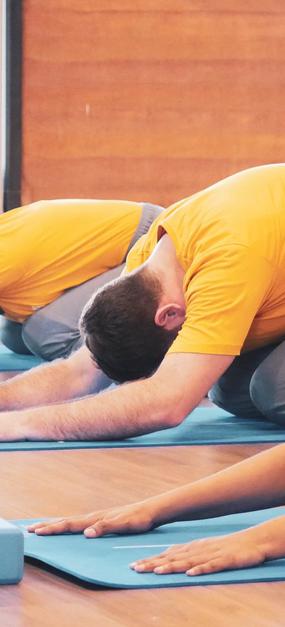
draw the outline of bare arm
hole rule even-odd
[[[153,512],[153,518],[155,526],[168,522],[205,518],[278,506],[285,504],[285,443],[258,454],[215,474],[149,500],[149,505]]]
[[[242,568],[257,565],[265,561],[285,557],[285,537],[284,532],[285,516],[280,516],[261,524],[227,535],[202,539],[179,545],[172,545],[163,553],[133,562],[130,567],[139,573],[150,572],[161,574],[184,572],[190,576],[216,572],[223,570]],[[145,511],[143,514],[139,509],[135,510],[135,505],[115,510],[107,510],[104,518],[104,512],[100,512],[81,517],[73,517],[56,521],[37,523],[28,528],[29,532],[34,532],[40,535],[59,534],[69,532],[78,532],[84,530],[86,537],[91,538],[97,537],[110,533],[130,533],[147,531],[152,527]]]
[[[285,501],[285,445],[283,444],[233,466],[221,472],[202,480],[147,501],[141,516],[152,521],[153,526],[172,521],[194,519],[283,505]],[[199,575],[229,569],[242,568],[259,564],[267,560],[285,556],[285,536],[284,532],[285,516],[283,515],[247,529],[223,536],[211,537],[171,547],[161,554],[134,562],[131,567],[138,572],[154,572],[158,574],[165,574],[173,572],[185,572],[189,575]],[[103,533],[100,528],[102,521],[98,521],[99,534],[96,529],[97,523],[84,531],[88,537],[106,534],[106,527],[103,520]],[[113,532],[119,527],[118,521],[110,523]]]
[[[92,392],[96,392],[108,385],[110,381],[94,364],[86,347],[82,347],[66,359],[60,359],[34,368],[0,384],[0,406],[1,410],[6,410],[30,407],[55,403],[78,397],[83,396]]]
[[[67,531],[84,531],[88,537],[100,536],[109,533],[116,533],[139,532],[167,523],[182,520],[189,520],[206,518],[282,505],[285,501],[285,444],[281,444],[212,475],[170,491],[134,504],[91,513],[86,516],[66,518],[58,522],[38,523],[33,526],[33,530],[43,529],[43,533],[61,533]]]
[[[133,436],[177,425],[194,409],[212,385],[232,362],[233,357],[216,355],[188,354],[181,353],[167,356],[156,373],[148,379],[129,383],[95,396],[90,396],[76,401],[28,410],[14,413],[13,420],[6,414],[2,414],[0,439],[4,440],[19,439],[64,439],[68,440],[81,439],[112,439]]]

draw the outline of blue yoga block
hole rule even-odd
[[[6,520],[0,519],[0,584],[14,584],[19,582],[23,578],[24,556],[24,534],[20,529]]]

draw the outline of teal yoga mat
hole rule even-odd
[[[48,565],[89,584],[118,588],[148,588],[258,582],[264,582],[285,580],[285,559],[274,560],[255,567],[192,577],[188,577],[184,574],[158,575],[151,573],[139,574],[131,570],[128,565],[135,560],[161,552],[171,545],[188,542],[196,539],[236,532],[269,519],[285,514],[285,508],[280,508],[191,522],[169,524],[144,534],[121,536],[111,536],[90,540],[81,535],[70,535],[39,537],[25,531],[25,526],[37,520],[12,521],[24,531],[24,556],[38,560],[44,565]]]
[[[191,445],[250,443],[275,443],[285,441],[285,429],[277,426],[265,420],[258,420],[238,418],[218,408],[199,407],[195,410],[177,427],[123,440],[93,441],[63,441],[55,442],[49,441],[0,443],[0,451],[22,451],[76,449],[115,448],[134,447],[145,447]]]
[[[44,362],[43,360],[35,356],[31,355],[23,355],[17,354],[7,348],[0,342],[0,371],[18,371],[27,370]]]

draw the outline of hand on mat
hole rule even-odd
[[[255,543],[253,536],[246,531],[240,532],[229,535],[198,540],[185,544],[172,546],[161,554],[134,562],[129,566],[138,573],[152,572],[159,574],[184,573],[191,576],[217,572],[232,569],[238,569],[256,565],[265,561],[266,557],[264,550]]]
[[[150,530],[153,526],[152,518],[146,507],[139,503],[138,504],[98,511],[84,516],[63,518],[51,521],[36,523],[28,527],[28,531],[34,532],[38,535],[46,535],[83,532],[87,538],[92,538],[101,536],[112,533],[124,534],[125,533],[138,533]]]

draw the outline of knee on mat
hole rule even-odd
[[[251,378],[249,391],[252,402],[261,413],[269,420],[281,425],[285,425],[285,395],[284,393],[282,400],[280,396],[280,385],[278,382],[278,374],[261,364],[257,369]]]
[[[44,334],[37,333],[37,334],[33,333],[33,328],[30,328],[29,321],[27,321],[23,327],[22,332],[22,337],[25,344],[32,353],[38,357],[46,360],[50,360],[49,353],[49,349],[45,343],[46,338]]]
[[[67,332],[66,328],[58,328],[57,324],[53,329],[49,320],[46,325],[44,320],[30,318],[23,326],[22,333],[22,338],[26,345],[33,354],[47,361],[51,361],[58,358],[67,357],[70,353],[79,348],[82,343],[79,332]]]
[[[217,383],[209,390],[208,395],[209,400],[219,407],[227,411],[231,411],[231,409],[229,409],[229,400],[226,396],[222,391],[218,383]]]

